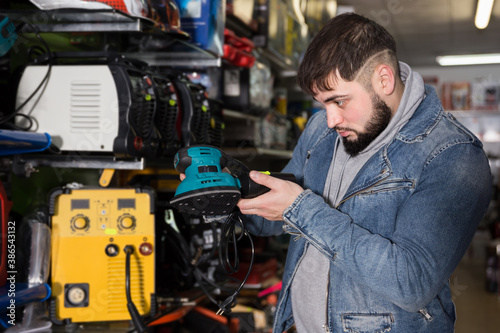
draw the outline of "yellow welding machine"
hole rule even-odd
[[[126,278],[126,264],[127,254],[123,249],[132,247],[133,251],[130,257],[129,291],[132,300],[141,315],[150,314],[154,308],[155,265],[154,208],[153,190],[148,188],[128,189],[88,188],[83,187],[74,189],[60,188],[50,194],[50,207],[52,235],[51,272],[51,283],[53,298],[51,302],[51,317],[54,322],[84,322],[130,320],[130,315],[127,309]]]

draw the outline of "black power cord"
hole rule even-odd
[[[248,237],[251,247],[251,256],[249,268],[244,279],[236,290],[219,285],[209,279],[199,266],[215,254],[216,247],[215,243],[209,254],[196,259],[197,255],[192,254],[186,241],[180,234],[180,233],[167,223],[165,225],[170,244],[174,247],[177,254],[178,263],[181,267],[181,275],[186,277],[192,275],[205,295],[211,302],[219,307],[217,314],[221,315],[225,313],[230,313],[232,308],[237,304],[236,299],[247,280],[251,271],[254,259],[255,252],[253,240],[248,232],[245,228],[240,216],[239,211],[235,211],[226,218],[223,224],[220,241],[218,246],[219,254],[219,262],[228,275],[238,271],[239,267],[238,251],[237,242],[241,240],[244,236]],[[221,302],[216,300],[207,286],[230,293],[232,294]],[[217,240],[216,222],[211,221],[212,227],[213,239]],[[234,253],[234,261],[231,260],[230,248]],[[241,229],[241,234],[238,236],[237,226]]]
[[[33,125],[33,121],[30,116],[19,113],[24,106],[31,100],[44,85],[48,81],[52,69],[53,61],[53,55],[51,51],[49,46],[39,33],[35,25],[30,25],[33,29],[35,34],[39,41],[44,45],[45,51],[48,55],[48,68],[46,74],[37,87],[24,102],[21,103],[14,111],[14,112],[4,117],[0,118],[0,124],[3,124],[7,122],[17,116],[20,116],[28,120],[28,125],[24,128],[18,127],[17,125],[8,123],[6,125],[16,130],[29,131]],[[18,26],[18,31],[21,26]]]
[[[134,326],[137,332],[141,333],[146,332],[147,328],[143,321],[141,316],[138,311],[131,297],[130,272],[130,258],[134,251],[134,247],[131,245],[125,245],[124,251],[126,254],[126,269],[125,284],[127,303],[127,308],[129,312]]]
[[[252,239],[245,227],[238,210],[229,215],[224,224],[219,249],[219,260],[229,275],[239,270],[239,263],[237,242],[241,240],[243,236],[247,236],[250,242],[251,250],[251,256],[248,270],[245,277],[236,290],[228,297],[224,301],[217,303],[219,309],[216,314],[221,315],[225,313],[230,313],[232,308],[237,305],[237,297],[247,280],[251,271],[253,264],[255,252],[254,244]],[[232,247],[234,251],[234,263],[231,263],[229,248],[230,243],[232,243]],[[241,228],[241,233],[239,237],[237,237],[236,225]]]

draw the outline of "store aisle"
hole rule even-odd
[[[452,291],[453,299],[456,305],[457,313],[456,333],[473,333],[477,332],[486,333],[496,333],[500,332],[500,299],[499,295],[485,291],[485,267],[483,263],[469,260],[463,260],[459,265],[453,274],[450,281]]]

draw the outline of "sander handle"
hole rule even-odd
[[[188,153],[188,149],[191,147],[187,147],[180,149],[174,157],[174,168],[180,173],[185,173],[185,171],[192,163],[192,158]]]
[[[250,179],[249,175],[246,177],[241,177],[240,180],[242,186],[241,190],[242,198],[247,199],[251,199],[268,192],[270,190],[268,187],[258,184]],[[262,172],[273,177],[284,180],[289,181],[296,182],[296,178],[293,174],[289,173],[271,172]]]

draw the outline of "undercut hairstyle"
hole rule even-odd
[[[345,13],[330,20],[318,33],[312,40],[306,51],[297,73],[297,83],[304,92],[314,96],[317,91],[324,91],[333,90],[332,86],[339,77],[348,82],[358,80],[369,92],[371,88],[371,76],[376,67],[382,63],[389,65],[393,69],[395,77],[399,77],[399,65],[396,53],[396,42],[390,33],[384,28],[375,22],[369,19],[354,13]]]

